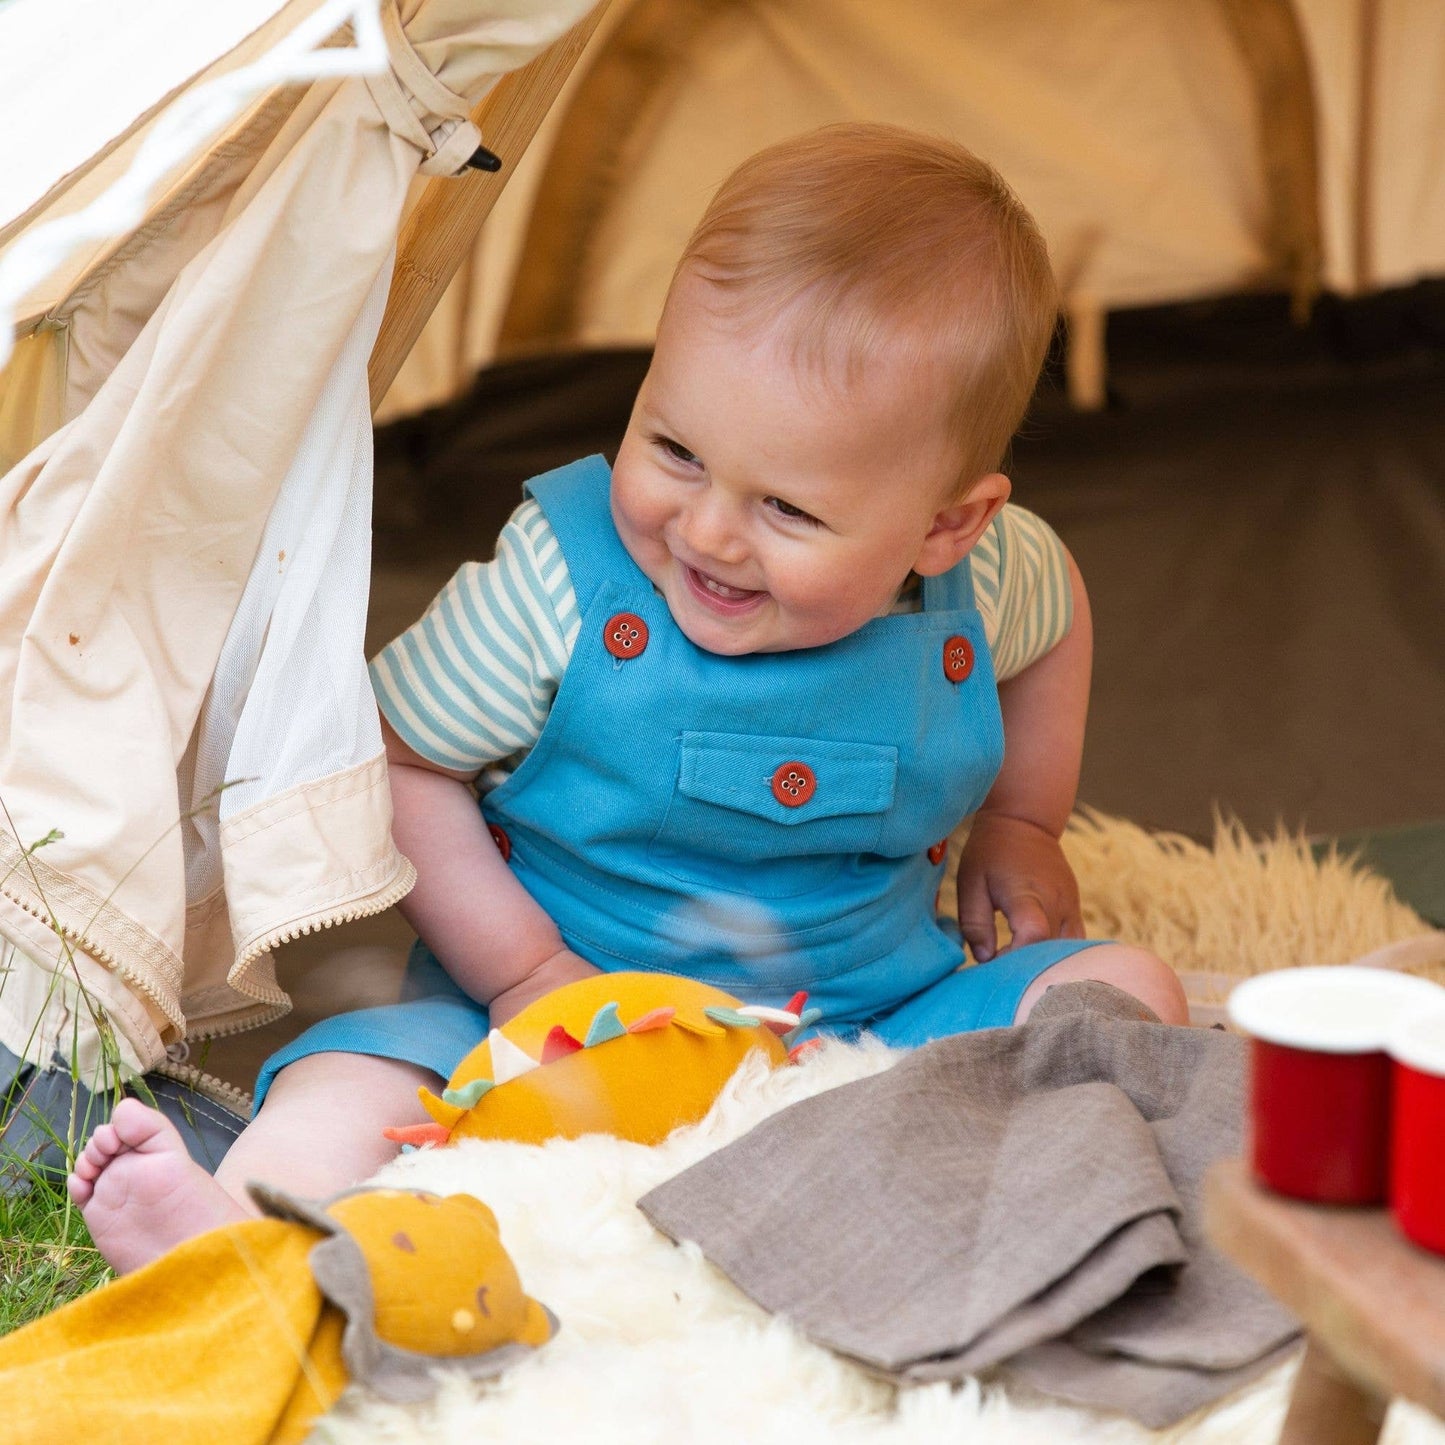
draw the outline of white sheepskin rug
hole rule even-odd
[[[675,1246],[653,1230],[634,1206],[646,1191],[800,1099],[887,1068],[898,1056],[868,1043],[824,1046],[798,1066],[770,1073],[755,1061],[743,1067],[705,1120],[652,1149],[600,1136],[533,1146],[475,1141],[406,1155],[376,1177],[387,1182],[481,1197],[494,1210],[525,1287],[561,1318],[561,1332],[530,1360],[489,1385],[471,1385],[448,1376],[431,1406],[394,1406],[352,1389],[311,1437],[335,1445],[363,1442],[502,1442],[604,1445],[927,1445],[1054,1445],[1058,1443],[1272,1445],[1282,1424],[1294,1365],[1286,1365],[1229,1399],[1162,1433],[987,1380],[897,1390],[813,1344],[740,1294],[690,1246]],[[1318,863],[1297,839],[1254,844],[1223,825],[1214,850],[1092,816],[1072,830],[1068,844],[1087,902],[1090,933],[1146,941],[1205,987],[1275,965],[1345,962],[1367,952],[1435,974],[1445,967],[1445,944],[1374,877],[1337,858]],[[1383,1437],[1388,1445],[1445,1445],[1445,1424],[1397,1403]]]

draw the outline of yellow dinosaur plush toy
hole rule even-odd
[[[211,1438],[233,1445],[297,1445],[351,1380],[394,1400],[428,1400],[436,1389],[435,1367],[442,1364],[480,1379],[493,1377],[547,1341],[558,1325],[553,1315],[525,1293],[489,1208],[469,1195],[439,1196],[409,1189],[361,1188],[318,1205],[255,1186],[252,1195],[268,1216],[211,1230],[0,1340],[1,1437],[34,1445],[72,1445],[79,1441],[140,1445],[167,1438]]]
[[[806,994],[796,994],[785,1009],[746,1005],[718,988],[679,976],[639,972],[602,973],[557,989],[520,1012],[463,1058],[440,1099],[423,1088],[419,1097],[435,1123],[384,1130],[386,1136],[406,1144],[443,1143],[470,1137],[536,1142],[602,1132],[647,1145],[659,1142],[679,1126],[702,1118],[745,1056],[759,1052],[774,1066],[788,1059],[791,1040],[818,1017],[818,1010],[805,1010]]]

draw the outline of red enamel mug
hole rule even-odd
[[[1386,1049],[1398,1020],[1445,1002],[1445,989],[1420,978],[1369,967],[1347,965],[1285,969],[1248,979],[1231,993],[1227,1007],[1232,1023],[1251,1038],[1248,1128],[1250,1165],[1260,1182],[1278,1193],[1309,1201],[1362,1205],[1384,1203],[1389,1187],[1392,1063]]]
[[[1388,1045],[1393,1065],[1393,1108],[1389,1203],[1397,1224],[1408,1238],[1426,1249],[1445,1254],[1445,1003],[1397,1021]]]

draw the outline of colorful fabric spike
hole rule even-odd
[[[527,1054],[515,1043],[498,1029],[493,1028],[488,1037],[488,1041],[493,1072],[493,1082],[498,1085],[508,1082],[538,1067],[538,1061]]]
[[[495,1086],[494,1081],[483,1078],[477,1078],[458,1088],[447,1088],[441,1096],[444,1102],[458,1108],[469,1109],[476,1105],[483,1096]]]
[[[584,1048],[589,1048],[616,1038],[625,1036],[628,1031],[618,1016],[619,1005],[614,1000],[601,1006],[593,1018],[584,1040]]]
[[[678,1028],[704,1038],[718,1038],[727,1033],[725,1029],[706,1019],[679,1013],[673,1022]]]
[[[785,1047],[791,1047],[795,1039],[806,1029],[819,1020],[822,1016],[822,1010],[817,1007],[811,1007],[803,1010],[795,1027],[780,1036]]]
[[[672,1006],[664,1006],[650,1010],[626,1027],[629,1034],[634,1034],[646,1032],[666,1027],[674,1018],[677,1010]]]
[[[428,1143],[444,1144],[450,1139],[450,1130],[444,1126],[435,1123],[382,1128],[382,1133],[385,1138],[402,1144],[415,1146]]]
[[[801,990],[793,995],[786,1006],[786,1011],[795,1015],[801,1015],[806,1004],[809,995],[806,990]]]
[[[541,1055],[541,1064],[546,1065],[583,1049],[583,1045],[569,1033],[563,1025],[557,1024],[551,1029],[543,1043]]]
[[[759,1026],[759,1019],[744,1012],[726,1007],[708,1007],[703,1010],[706,1017],[726,1027],[743,1028],[755,1028]]]
[[[780,1037],[799,1026],[799,1015],[777,1008],[759,1005],[748,1005],[737,1010],[742,1015],[758,1019],[761,1024]]]

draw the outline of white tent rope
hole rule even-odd
[[[380,0],[329,0],[253,64],[186,90],[161,117],[138,150],[128,171],[79,212],[34,227],[17,238],[0,262],[0,368],[13,351],[15,311],[23,298],[81,244],[127,233],[142,221],[152,188],[175,166],[231,121],[253,97],[275,86],[330,77],[382,74],[389,66],[387,47],[380,20]],[[352,23],[354,46],[325,48],[326,41],[348,22]]]

